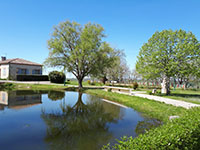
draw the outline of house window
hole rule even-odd
[[[17,72],[17,74],[22,75],[24,75],[29,74],[28,69],[25,69],[19,68]]]
[[[32,74],[39,74],[37,75],[41,74],[41,70],[39,69],[34,69],[36,70],[32,70]]]

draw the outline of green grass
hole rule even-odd
[[[12,84],[14,85],[12,89],[10,90],[39,90],[37,91],[42,90],[67,90],[69,87],[62,85],[48,85],[34,84]]]
[[[0,86],[0,90],[11,90],[16,87],[11,83],[1,83]]]
[[[90,83],[89,85],[87,81],[83,81],[82,84],[83,86],[103,86],[103,84],[101,83],[96,82],[92,85]],[[74,81],[68,81],[67,80],[66,85],[78,85],[78,81],[72,80]]]
[[[165,124],[156,128],[152,129],[148,131],[144,134],[140,134],[139,136],[135,138],[129,137],[123,137],[118,143],[113,146],[105,146],[101,149],[110,150],[199,150],[200,144],[200,124],[199,126],[200,118],[200,109],[198,106],[197,108],[193,108],[189,110],[188,111],[185,115],[179,118],[169,121]]]
[[[143,115],[161,120],[165,122],[166,122],[169,120],[169,116],[176,115],[180,116],[184,115],[187,110],[181,107],[177,107],[154,101],[143,98],[132,96],[125,95],[116,93],[108,92],[101,90],[86,90],[85,92],[89,94],[95,95],[106,99],[120,103],[126,106],[130,107],[139,112],[142,112]]]

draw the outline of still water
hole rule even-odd
[[[97,97],[86,94],[75,92],[47,91],[40,92],[28,91],[20,91],[10,92],[0,91],[0,149],[5,150],[93,150],[100,149],[104,145],[108,143],[114,144],[116,139],[120,139],[121,136],[131,136],[135,137],[140,134],[153,127],[160,125],[160,121],[142,116],[142,114],[132,109],[109,103]]]

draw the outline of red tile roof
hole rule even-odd
[[[29,61],[19,58],[14,58],[16,59],[7,59],[3,61],[0,61],[0,64],[14,64],[27,65],[41,66],[43,66],[41,64]]]

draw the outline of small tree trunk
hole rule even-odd
[[[188,81],[190,80],[186,79],[184,81],[184,90],[186,90],[189,82]]]
[[[170,81],[168,77],[164,77],[163,80],[162,84],[161,82],[162,90],[161,88],[161,93],[168,95],[170,94]]]
[[[105,84],[107,80],[106,76],[105,75],[102,79],[103,84]]]
[[[82,89],[83,88],[82,84],[82,80],[84,79],[78,79],[79,87],[79,89]]]

